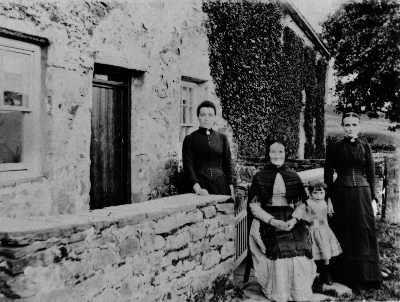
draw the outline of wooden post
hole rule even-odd
[[[386,179],[387,183],[386,190],[386,203],[384,211],[384,216],[387,221],[394,223],[400,223],[400,197],[399,193],[400,183],[400,150],[398,150],[392,154],[387,154],[386,159]]]

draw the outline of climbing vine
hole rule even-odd
[[[317,88],[315,65],[315,50],[305,50],[303,41],[289,28],[283,28],[282,23],[283,12],[279,3],[260,3],[252,1],[234,2],[206,1],[203,5],[203,10],[209,15],[206,25],[209,42],[210,66],[216,93],[221,102],[223,118],[232,126],[234,138],[238,145],[239,156],[261,156],[265,154],[264,143],[268,134],[277,129],[284,131],[289,135],[289,142],[286,150],[288,157],[297,157],[299,146],[299,137],[300,115],[302,107],[302,90],[306,89],[306,94],[312,96],[312,101],[309,110],[312,121]],[[311,132],[306,130],[307,141],[312,143],[306,148],[312,153],[314,152],[311,123]],[[311,71],[306,69],[312,65]],[[314,59],[313,64],[309,60]]]
[[[315,67],[316,55],[312,48],[306,46],[304,50],[305,62],[305,68],[306,72],[304,74],[305,84],[306,102],[304,112],[304,127],[306,139],[305,145],[304,156],[306,158],[312,158],[314,154],[314,118],[313,114],[317,96],[316,95],[317,89],[316,72]]]
[[[325,158],[325,102],[326,82],[325,82],[327,67],[327,62],[323,58],[319,58],[317,62],[316,67],[316,72],[317,86],[316,97],[314,107],[315,129],[315,139],[314,143],[315,145],[315,149],[314,158]]]

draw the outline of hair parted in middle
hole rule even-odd
[[[354,117],[359,119],[359,121],[361,121],[360,116],[360,115],[355,112],[351,111],[347,112],[345,112],[342,116],[342,126],[344,123],[344,119],[347,117]]]
[[[325,189],[323,190],[327,191],[327,186],[324,182],[320,181],[312,181],[308,186],[308,190],[310,194],[315,190],[318,191],[322,189]]]
[[[265,150],[265,156],[268,160],[269,158],[270,146],[275,143],[279,143],[283,145],[285,147],[285,151],[286,149],[288,138],[287,134],[282,131],[276,131],[269,133],[265,142],[266,149]]]

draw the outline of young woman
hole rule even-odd
[[[249,193],[249,205],[251,212],[254,217],[251,224],[249,243],[256,277],[266,297],[273,301],[309,301],[312,294],[312,284],[316,275],[316,267],[312,258],[311,243],[309,233],[302,219],[305,214],[305,203],[307,196],[302,182],[297,173],[285,165],[285,157],[286,135],[282,133],[276,133],[269,136],[267,143],[267,157],[272,162],[254,176]]]
[[[342,124],[345,134],[344,139],[332,145],[327,151],[324,172],[324,177],[335,213],[331,220],[330,225],[344,252],[332,262],[333,277],[338,281],[346,284],[359,283],[365,283],[377,285],[382,281],[379,258],[375,221],[371,200],[376,199],[374,185],[375,166],[370,146],[357,138],[360,128],[360,117],[356,113],[350,112],[343,115]],[[337,180],[333,182],[334,170],[337,174]]]
[[[231,153],[228,139],[226,135],[211,128],[214,126],[216,115],[216,109],[214,104],[209,101],[204,101],[197,107],[197,114],[200,125],[199,129],[186,136],[183,143],[183,167],[189,183],[189,192],[195,192],[196,194],[205,196],[210,194],[223,195],[230,195],[234,200],[234,193],[231,158]]]

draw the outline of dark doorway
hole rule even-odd
[[[91,116],[91,129],[92,133],[91,138],[90,153],[91,161],[90,178],[91,182],[90,201],[90,208],[95,209],[131,203],[130,198],[131,193],[130,160],[130,131],[131,105],[130,95],[131,77],[129,71],[124,69],[101,65],[96,64],[93,79],[93,102]]]

